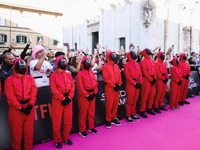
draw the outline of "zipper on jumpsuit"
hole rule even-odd
[[[90,79],[92,87],[93,90],[93,86],[91,78],[89,71],[88,69],[88,72]]]
[[[64,81],[65,91],[66,94],[66,87],[65,80],[63,75],[63,71],[62,73],[62,76]]]
[[[22,100],[23,102],[24,94],[24,86],[23,81],[21,76],[22,89]]]

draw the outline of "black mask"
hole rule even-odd
[[[133,60],[136,60],[137,56],[138,55],[134,52],[136,51],[130,51],[130,55]]]
[[[187,60],[187,56],[185,54],[183,57],[183,60]]]
[[[163,60],[165,59],[165,54],[163,52],[160,56],[160,59]]]
[[[65,70],[67,67],[66,60],[63,58],[61,58],[58,63],[58,67],[63,70]]]
[[[113,53],[111,53],[110,56],[111,61],[115,61],[116,59],[116,55]]]
[[[83,61],[83,65],[84,69],[88,70],[91,66],[90,61],[89,59],[85,59],[87,60]]]
[[[22,60],[20,60],[16,63],[15,67],[15,71],[19,74],[25,74],[27,69],[26,63]]]
[[[146,51],[147,55],[152,55],[151,50],[147,48],[146,47]]]
[[[179,65],[179,59],[176,59],[176,64]]]

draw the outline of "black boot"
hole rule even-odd
[[[140,116],[144,118],[148,118],[148,116],[144,113],[146,112],[140,112]]]
[[[185,104],[190,104],[190,102],[186,101],[182,102]]]
[[[167,110],[164,106],[160,106],[159,109],[162,110],[167,111]]]
[[[147,109],[147,113],[149,114],[156,115],[152,110],[153,109]]]
[[[182,103],[184,102],[182,102],[177,103],[181,106],[185,105]]]
[[[155,108],[154,110],[155,112],[160,114],[162,112],[158,109],[160,108]]]

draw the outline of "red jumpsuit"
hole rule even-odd
[[[125,106],[126,106],[126,116],[129,117],[132,115],[135,115],[136,102],[137,102],[139,95],[140,89],[136,89],[134,85],[136,83],[141,83],[142,85],[142,75],[140,66],[136,61],[131,58],[130,53],[129,51],[126,55],[129,61],[124,65],[124,72],[126,79],[126,88],[125,86],[126,96],[127,98]]]
[[[71,75],[65,71],[61,72],[58,69],[58,63],[63,56],[60,56],[56,58],[56,70],[50,77],[50,85],[51,91],[53,95],[52,100],[52,121],[53,135],[53,139],[55,143],[62,142],[61,133],[60,134],[61,125],[61,121],[63,117],[63,140],[67,140],[70,139],[70,133],[72,126],[72,101],[67,105],[65,106],[61,105],[62,102],[65,97],[63,94],[66,93],[68,93],[68,97],[72,100],[74,96],[75,87],[73,79]]]
[[[21,146],[22,134],[24,134],[24,149],[27,150],[31,150],[32,148],[33,143],[34,123],[34,117],[35,111],[34,107],[32,109],[29,115],[28,116],[26,115],[22,112],[20,110],[21,107],[26,108],[29,104],[33,106],[34,106],[35,103],[36,102],[37,88],[33,77],[25,73],[23,76],[19,76],[15,71],[15,69],[13,69],[14,75],[5,80],[5,93],[7,98],[8,106],[9,104],[8,119],[9,125],[11,133],[11,142],[12,150],[21,150]],[[16,62],[23,59],[16,59],[13,68],[15,68]]]
[[[186,53],[181,53],[180,56],[181,60],[179,64],[180,70],[181,68],[182,77],[182,81],[180,93],[181,93],[180,97],[179,102],[184,102],[186,100],[186,96],[188,91],[189,79],[183,78],[187,75],[191,76],[190,71],[190,67],[188,63],[187,64],[186,60],[183,59],[183,57],[185,54]]]
[[[170,108],[173,108],[178,106],[179,99],[180,93],[180,86],[178,84],[179,80],[182,80],[182,75],[181,70],[179,66],[179,65],[176,64],[176,60],[179,58],[175,57],[172,60],[173,66],[170,71],[171,77],[172,78],[170,84]]]
[[[86,129],[86,120],[88,117],[88,125],[89,129],[93,129],[94,127],[95,108],[95,104],[96,98],[90,101],[88,101],[87,96],[93,94],[93,93],[97,94],[98,92],[98,83],[95,77],[95,74],[91,71],[91,67],[89,70],[84,69],[83,65],[83,61],[84,61],[88,58],[84,57],[83,56],[81,63],[81,70],[76,77],[76,82],[79,94],[78,95],[78,103],[79,113],[78,117],[79,121],[79,132],[84,132]]]
[[[156,108],[163,106],[163,102],[164,98],[167,88],[167,84],[163,82],[163,80],[168,79],[169,79],[168,74],[167,68],[165,63],[160,58],[161,54],[165,52],[159,52],[157,58],[158,56],[158,60],[155,64],[156,74],[157,74],[156,89],[155,99],[154,106]]]
[[[144,112],[146,109],[146,102],[147,104],[147,109],[152,109],[152,106],[154,102],[155,88],[155,83],[152,87],[151,82],[154,78],[156,79],[157,77],[155,69],[155,64],[153,60],[147,55],[146,50],[145,48],[141,53],[144,57],[142,61],[140,63],[143,76],[143,83],[141,89],[141,97],[140,108],[140,112]]]
[[[121,85],[122,83],[120,70],[118,65],[115,64],[115,62],[111,61],[110,58],[111,51],[110,51],[106,53],[106,58],[107,62],[103,67],[102,69],[103,79],[105,83],[105,94],[106,104],[105,109],[106,117],[106,121],[111,121],[113,119],[117,118],[118,105],[119,101],[119,92],[121,91],[115,91],[114,88],[115,84],[117,84]]]

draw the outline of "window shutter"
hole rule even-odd
[[[54,40],[54,45],[58,45],[58,41],[56,40]]]
[[[24,36],[24,43],[27,43],[27,36]]]
[[[19,43],[19,36],[16,36],[16,42]]]
[[[4,42],[7,42],[7,35],[4,35]]]

